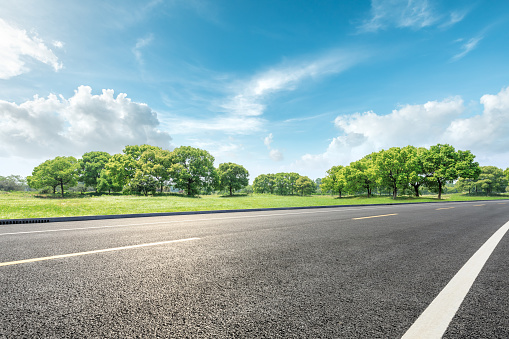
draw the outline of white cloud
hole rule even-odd
[[[284,64],[266,71],[239,85],[236,90],[234,95],[230,97],[220,106],[227,112],[241,116],[258,116],[262,115],[267,106],[264,103],[269,95],[282,91],[291,91],[296,89],[302,81],[339,73],[361,61],[366,55],[339,50],[335,50],[318,57],[313,60]]]
[[[120,151],[125,145],[146,143],[169,148],[171,138],[169,134],[158,129],[159,121],[155,112],[145,104],[133,102],[123,92],[114,97],[114,90],[103,90],[101,95],[92,95],[92,89],[87,86],[80,86],[73,96],[69,99],[51,94],[46,99],[35,96],[33,100],[27,101],[19,105],[10,102],[0,101],[0,123],[2,130],[0,137],[0,156],[10,156],[14,155],[34,158],[44,156],[49,157],[59,155],[80,155],[86,151],[100,150],[112,153]]]
[[[318,154],[306,154],[293,165],[309,169],[329,168],[334,165],[347,165],[351,162],[357,160],[370,153],[396,146],[402,147],[408,145],[420,147],[427,147],[439,143],[448,143],[459,149],[472,151],[481,163],[492,164],[487,160],[503,157],[509,154],[509,88],[505,88],[495,95],[483,95],[480,101],[484,108],[483,113],[472,117],[462,117],[466,110],[463,101],[460,97],[449,98],[442,101],[431,101],[421,105],[406,105],[386,115],[369,112],[338,116],[335,120],[335,124],[343,134],[332,140],[324,153]],[[505,160],[505,166],[509,165]]]
[[[264,145],[268,148],[270,149],[271,146],[270,146],[273,141],[273,135],[271,132],[264,140]]]
[[[141,49],[149,45],[153,40],[153,34],[151,34],[146,37],[137,39],[135,46],[132,50],[133,54],[134,54],[136,59],[139,63],[143,65],[144,61],[142,56]]]
[[[462,58],[470,52],[477,47],[478,43],[484,38],[482,37],[476,37],[472,38],[462,46],[462,51],[454,56],[453,55],[452,61],[456,61]]]
[[[371,18],[365,21],[358,29],[362,32],[374,32],[392,25],[397,27],[418,29],[435,24],[438,19],[428,2],[429,1],[423,0],[373,0],[371,2]]]
[[[266,103],[270,96],[282,91],[288,91],[295,90],[304,80],[316,79],[331,74],[336,74],[369,57],[366,53],[360,53],[334,50],[310,60],[286,63],[256,75],[247,80],[219,84],[215,83],[216,87],[226,93],[225,99],[218,102],[213,102],[211,107],[207,107],[209,111],[218,113],[212,117],[202,117],[198,119],[181,115],[164,118],[171,124],[170,128],[171,134],[184,134],[206,132],[221,132],[231,134],[251,134],[262,131],[267,121],[262,117],[267,107]]]
[[[63,67],[54,53],[45,45],[44,41],[35,36],[28,36],[26,31],[13,27],[0,18],[0,79],[7,79],[28,72],[29,70],[25,63],[27,57],[29,57],[46,64],[51,65],[56,72]]]
[[[272,149],[269,154],[270,158],[274,161],[280,161],[284,159],[283,155],[280,151],[276,149]]]
[[[481,97],[480,102],[484,107],[482,114],[467,118],[453,120],[444,132],[449,142],[459,148],[470,149],[480,154],[484,154],[492,156],[504,152],[509,152],[509,86],[495,95],[485,95]]]

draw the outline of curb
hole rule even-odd
[[[222,210],[200,211],[167,212],[151,213],[124,214],[112,215],[81,216],[61,217],[37,218],[9,219],[0,219],[0,225],[24,224],[39,223],[68,222],[73,221],[103,220],[108,219],[139,218],[144,217],[156,217],[167,216],[190,215],[211,214],[230,213],[251,212],[264,211],[290,210],[309,209],[340,208],[351,207],[374,206],[407,205],[414,204],[454,203],[462,203],[484,201],[495,201],[493,200],[477,200],[473,201],[443,201],[421,202],[407,202],[397,203],[375,204],[345,205],[306,206],[296,207],[259,208],[249,209]],[[502,201],[509,200],[509,199],[496,199]]]

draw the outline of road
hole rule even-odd
[[[158,338],[400,338],[476,251],[499,229],[509,221],[509,201],[473,202],[354,207],[197,215],[0,226],[0,338],[125,338],[139,337]],[[509,240],[506,234],[492,253],[446,330],[444,338],[509,338]]]

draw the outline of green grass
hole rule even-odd
[[[420,198],[410,197],[399,197],[395,201],[388,196],[365,198],[367,197],[344,197],[340,199],[336,197],[326,196],[281,196],[257,194],[251,195],[238,195],[231,197],[214,195],[210,196],[190,197],[174,195],[139,196],[79,194],[70,197],[62,198],[51,195],[45,195],[29,192],[0,192],[0,219],[10,219],[48,217],[99,215],[126,214],[160,212],[192,211],[241,209],[337,205],[380,204],[414,202],[445,201],[455,201],[505,199],[509,199],[509,194],[489,197],[477,196],[470,196],[461,194],[443,195],[443,199],[439,200],[434,196],[425,196]]]

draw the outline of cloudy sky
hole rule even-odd
[[[100,150],[119,154],[125,145],[149,143],[171,149],[185,144],[207,150],[216,158],[216,166],[223,162],[235,162],[245,166],[253,178],[259,174],[292,171],[315,178],[324,176],[327,169],[334,165],[346,165],[371,152],[396,146],[427,146],[447,142],[458,149],[471,150],[481,165],[509,166],[509,2],[505,0],[463,1],[374,0],[370,1],[245,0],[75,1],[3,0],[0,4],[0,175],[30,175],[34,166],[57,155],[81,156],[84,152]]]

